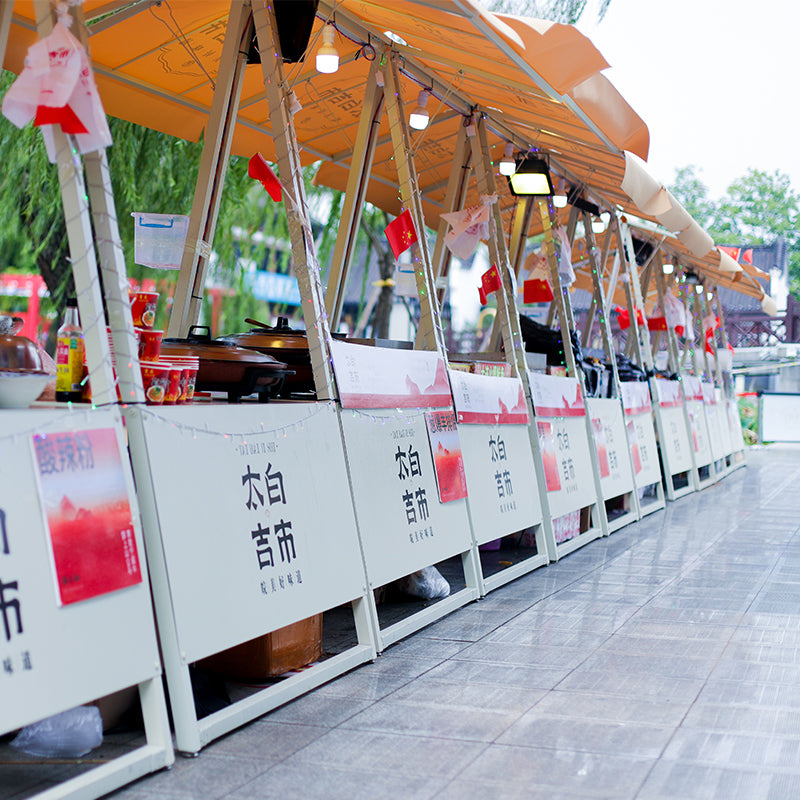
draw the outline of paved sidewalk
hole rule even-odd
[[[669,504],[666,509],[504,587],[387,650],[381,657],[208,746],[196,760],[180,758],[172,770],[149,776],[112,795],[115,800],[222,799],[226,800],[395,798],[569,800],[580,798],[744,798],[800,798],[800,477],[800,448],[774,446],[748,451],[748,465],[708,489]]]

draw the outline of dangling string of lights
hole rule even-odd
[[[195,424],[170,418],[159,412],[158,407],[154,406],[135,404],[123,405],[123,408],[129,408],[131,413],[137,414],[152,422],[159,423],[183,434],[189,435],[194,439],[209,437],[248,444],[248,439],[265,435],[273,436],[281,435],[286,439],[290,433],[304,432],[307,424],[317,417],[324,414],[332,415],[336,414],[336,405],[332,402],[315,402],[301,405],[308,412],[300,418],[281,425],[271,425],[260,422],[259,427],[244,431],[226,431],[213,429],[209,423]],[[260,411],[264,412],[264,406],[260,406]],[[231,421],[229,415],[225,421]]]

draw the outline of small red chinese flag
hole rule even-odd
[[[630,315],[628,309],[617,307],[614,309],[618,316],[618,322],[621,329],[624,330],[630,326]],[[641,310],[637,308],[636,315],[637,323],[640,325],[644,325],[644,318]]]
[[[485,305],[487,301],[487,295],[492,292],[496,291],[501,288],[502,284],[499,272],[494,264],[481,276],[481,285],[478,290],[481,304]]]
[[[713,342],[711,337],[707,335],[705,342],[705,351],[710,355],[715,355],[715,350],[713,346]]]
[[[280,183],[267,162],[260,153],[256,153],[249,161],[248,172],[249,177],[260,181],[270,196],[273,201],[278,202],[282,201],[282,188]]]
[[[410,211],[407,209],[386,226],[385,233],[389,244],[396,259],[412,245],[418,241],[417,234]]]
[[[753,265],[752,256],[753,258],[753,252],[752,248],[747,248],[749,249],[744,250],[741,256],[741,262],[746,263]]]
[[[727,347],[729,351],[733,354],[735,353],[735,349],[734,348],[730,342],[728,342]]]
[[[667,317],[661,316],[654,317],[648,318],[647,323],[649,331],[666,331],[668,330],[666,318]]]
[[[554,296],[548,280],[536,278],[524,281],[523,286],[523,303],[526,304],[552,301]]]

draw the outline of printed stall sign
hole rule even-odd
[[[451,369],[449,375],[459,424],[527,424],[529,420],[527,405],[521,381],[517,378],[479,375]]]
[[[591,416],[594,436],[594,443],[597,450],[600,470],[601,484],[604,499],[609,499],[633,491],[633,477],[628,450],[629,445],[621,405],[617,399],[591,398],[586,402]],[[634,451],[634,464],[637,460],[641,469],[638,447]]]
[[[455,416],[452,409],[446,410],[425,412],[430,446],[434,464],[440,501],[444,503],[467,497],[467,489],[463,458]]]
[[[436,408],[452,406],[452,399],[446,364],[436,352],[413,350],[400,350],[353,344],[334,340],[331,344],[334,371],[342,408]]]
[[[714,460],[721,460],[732,452],[732,447],[727,423],[726,412],[718,397],[718,391],[713,383],[703,381],[702,390],[704,401],[704,406],[707,423],[711,449]]]
[[[585,408],[579,384],[576,379],[530,373],[531,385],[535,416],[551,515],[555,518],[593,504],[597,501],[585,417]]]
[[[692,452],[686,422],[684,417],[681,387],[680,382],[660,379],[656,379],[657,394],[659,399],[661,428],[659,432],[662,449],[668,470],[672,475],[692,469]]]
[[[68,431],[34,435],[33,440],[40,496],[43,507],[59,602],[66,605],[106,594],[142,582],[141,570],[124,473],[115,429]]]
[[[537,418],[566,417],[585,417],[585,407],[579,381],[575,378],[543,375],[539,373],[529,373],[534,413]]]
[[[623,405],[626,416],[641,414],[650,412],[652,408],[651,403],[649,383],[641,381],[626,381],[620,383]]]
[[[147,451],[150,476],[147,486],[140,480],[140,491],[150,492],[166,563],[178,640],[188,663],[359,597],[364,578],[335,404],[328,403],[227,407],[222,406],[152,407],[132,409],[128,422],[134,458]]]
[[[161,674],[150,593],[140,554],[144,553],[130,465],[124,458],[121,420],[117,409],[99,408],[90,413],[63,410],[7,411],[0,415],[0,436],[4,456],[0,463],[0,482],[4,487],[0,513],[0,735]],[[32,446],[31,435],[19,435],[23,431],[39,431]],[[54,591],[53,562],[58,574],[58,589]]]
[[[452,497],[446,502],[441,502],[433,453],[439,451],[439,441],[429,433],[429,417],[427,412],[395,410],[343,411],[341,417],[355,506],[369,580],[374,588],[471,548],[471,537],[465,499]],[[457,471],[456,460],[440,463],[442,474]],[[442,441],[442,452],[449,448]],[[453,415],[452,409],[446,409],[447,415]]]
[[[685,376],[684,385],[686,397],[686,405],[689,417],[691,437],[697,466],[703,466],[708,464],[713,460],[704,405],[702,383],[700,379],[694,376]]]
[[[661,476],[649,386],[647,382],[627,381],[620,384],[626,423],[626,433],[632,459],[636,483],[639,488],[661,481]]]

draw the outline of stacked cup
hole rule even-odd
[[[159,293],[142,291],[131,294],[131,308],[134,326],[139,344],[139,355],[146,400],[147,404],[174,404],[191,402],[194,394],[194,386],[199,364],[199,357],[171,357],[163,360],[160,356],[163,331],[154,329]]]

